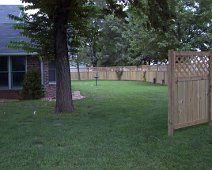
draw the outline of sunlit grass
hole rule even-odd
[[[174,137],[167,137],[167,86],[154,85],[137,81],[99,81],[97,86],[95,86],[95,81],[72,81],[73,90],[80,90],[82,95],[86,96],[86,99],[74,101],[75,108],[75,112],[70,114],[54,114],[54,102],[43,101],[39,100],[31,101],[25,101],[6,103],[0,103],[0,169],[92,169],[103,169],[107,170],[114,169],[190,169],[211,169],[212,165],[212,126],[206,125],[202,125],[175,131]]]

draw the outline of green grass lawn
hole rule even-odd
[[[25,101],[6,103],[0,103],[0,170],[13,169],[48,169],[74,169],[107,170],[116,169],[118,170],[139,169],[168,169],[199,170],[212,169],[212,126],[204,125],[177,130],[172,138],[167,135],[167,86],[153,85],[137,81],[100,81],[96,87],[94,81],[74,81],[72,84],[74,90],[80,90],[86,99],[74,101],[75,109],[75,113],[54,114],[54,102],[43,101],[39,100],[31,101]]]

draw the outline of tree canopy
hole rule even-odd
[[[167,54],[169,49],[182,50],[190,50],[195,51],[200,50],[202,51],[211,50],[211,45],[212,39],[211,35],[212,29],[211,22],[212,15],[211,2],[207,2],[198,0],[174,1],[164,2],[164,5],[160,4],[159,1],[151,1],[144,0],[140,1],[135,1],[129,5],[127,10],[125,11],[128,16],[123,19],[117,19],[113,13],[111,17],[106,17],[102,25],[102,33],[96,41],[96,44],[99,44],[101,48],[98,52],[98,66],[123,65],[136,65],[162,62],[167,62]],[[162,10],[161,15],[155,14]],[[167,9],[163,11],[162,9],[167,7]],[[82,51],[86,51],[84,47]]]

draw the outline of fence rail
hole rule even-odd
[[[168,84],[167,65],[151,65],[153,66],[147,65],[143,65],[141,66],[133,66],[113,67],[100,67],[86,68],[80,69],[80,79],[83,80],[93,80],[95,76],[98,76],[99,80],[139,80],[160,84]],[[78,74],[76,69],[71,69],[71,79],[74,80],[78,80]]]

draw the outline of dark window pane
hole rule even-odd
[[[49,82],[55,82],[56,81],[56,77],[55,70],[49,70]]]
[[[0,71],[8,71],[8,58],[6,57],[1,57],[0,55]]]
[[[25,72],[13,72],[12,75],[12,87],[21,87],[22,85],[23,80],[24,78]]]
[[[12,58],[12,71],[25,71],[25,61],[26,57],[24,56],[15,56],[13,57]]]
[[[0,87],[8,87],[8,73],[0,73]]]
[[[55,60],[50,60],[49,63],[49,69],[55,69],[56,68],[55,64]]]
[[[55,60],[50,60],[48,64],[49,68],[49,82],[55,82],[56,80],[56,73]]]

